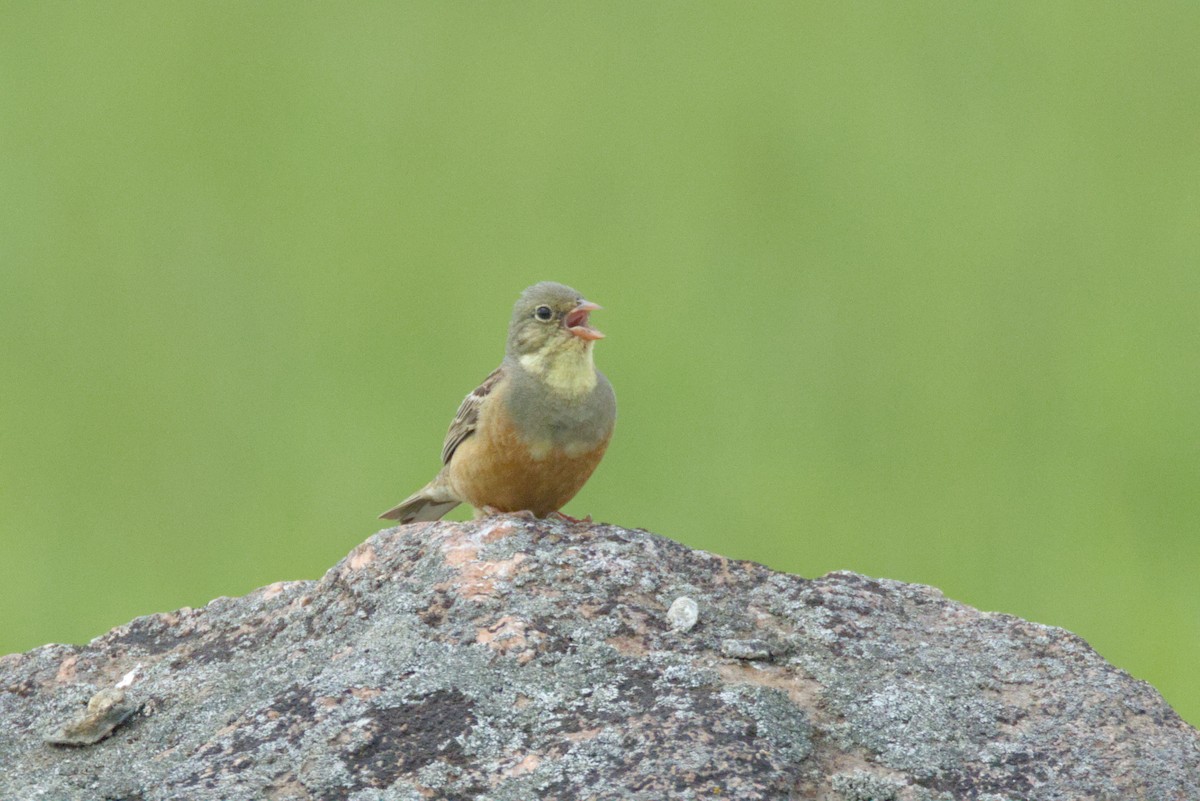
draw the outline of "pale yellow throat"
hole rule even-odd
[[[561,340],[548,343],[536,352],[519,356],[519,362],[524,369],[538,376],[553,389],[565,396],[581,396],[593,390],[597,382],[591,342]]]

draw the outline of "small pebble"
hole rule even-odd
[[[58,745],[83,746],[95,743],[103,739],[124,722],[139,708],[139,704],[127,703],[125,692],[121,689],[110,688],[101,690],[92,696],[85,711],[78,717],[53,729],[43,737],[47,743]]]
[[[698,619],[698,603],[687,596],[681,596],[674,601],[667,612],[667,618],[673,631],[688,632],[696,623]]]

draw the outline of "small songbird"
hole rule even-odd
[[[565,285],[546,281],[525,289],[514,306],[503,362],[462,403],[444,439],[441,470],[429,484],[380,517],[405,523],[437,520],[462,502],[474,506],[477,516],[513,512],[529,512],[539,518],[554,514],[567,519],[559,510],[580,490],[604,455],[615,426],[616,402],[611,384],[593,364],[593,344],[604,335],[589,325],[589,313],[601,308]]]

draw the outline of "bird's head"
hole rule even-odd
[[[601,307],[584,299],[581,294],[567,286],[552,282],[541,282],[525,290],[515,304],[507,342],[507,355],[517,360],[526,368],[536,373],[559,372],[575,366],[591,368],[592,348],[594,341],[603,338],[603,334],[589,325],[589,314]]]

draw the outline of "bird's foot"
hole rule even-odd
[[[590,524],[594,522],[590,514],[582,518],[575,518],[560,511],[556,511],[551,514],[566,522],[581,524]]]
[[[484,506],[481,510],[485,517],[501,515],[510,515],[521,519],[533,521],[537,519],[536,515],[531,510],[522,510],[510,512],[504,511],[492,506]]]

